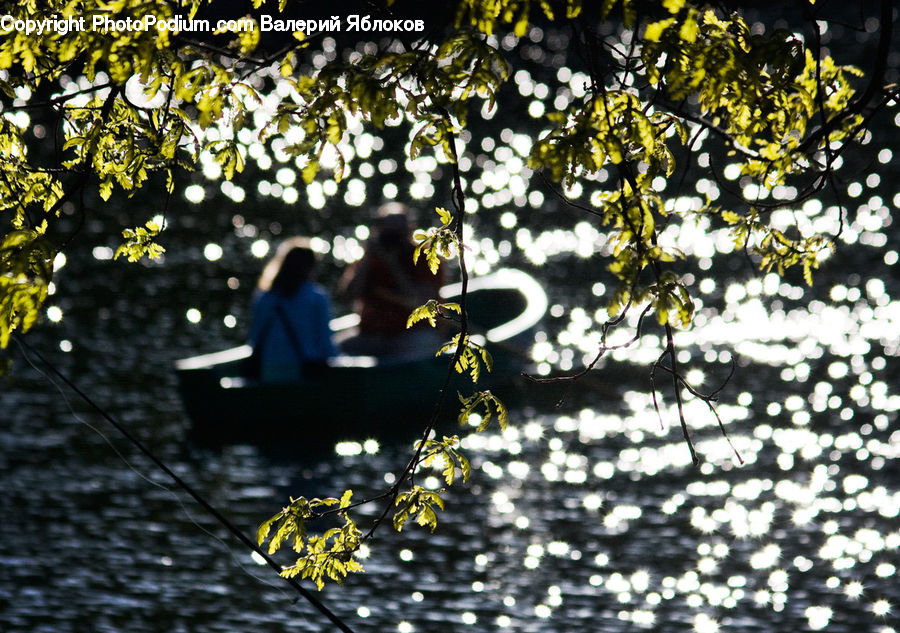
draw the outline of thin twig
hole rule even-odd
[[[446,402],[451,381],[466,344],[469,332],[466,304],[468,287],[468,272],[464,258],[463,235],[465,220],[465,203],[457,154],[455,145],[456,139],[452,131],[448,131],[454,180],[452,199],[456,213],[454,230],[458,241],[458,258],[461,278],[459,334],[456,350],[448,366],[444,382],[434,406],[431,417],[425,427],[421,440],[417,442],[416,449],[412,457],[398,476],[395,483],[387,494],[377,497],[389,499],[382,512],[361,540],[366,540],[372,537],[377,529],[386,519],[397,498],[404,483],[412,480],[422,459],[422,452],[429,437],[435,429],[437,422]],[[442,108],[438,108],[448,125],[451,125],[449,112]]]

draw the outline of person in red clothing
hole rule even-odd
[[[433,355],[440,338],[427,324],[407,329],[406,324],[411,311],[432,298],[437,299],[440,286],[445,282],[443,268],[433,275],[422,257],[417,264],[413,263],[414,246],[412,242],[410,224],[406,207],[398,203],[390,203],[380,208],[364,257],[347,270],[341,282],[340,293],[345,300],[352,301],[360,319],[358,335],[343,342],[341,346],[344,353],[403,359]]]

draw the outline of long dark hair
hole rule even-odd
[[[258,287],[263,290],[271,290],[285,297],[293,295],[302,284],[312,278],[316,263],[316,254],[310,246],[308,240],[301,238],[293,238],[282,243],[274,257],[267,264],[259,280]]]

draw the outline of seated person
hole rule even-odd
[[[419,324],[408,330],[406,326],[408,318],[413,309],[438,296],[438,290],[443,284],[443,268],[433,275],[422,256],[417,265],[413,263],[414,248],[406,208],[398,203],[390,203],[381,208],[363,258],[350,267],[341,279],[340,291],[343,298],[354,303],[360,318],[359,335],[342,342],[342,351],[349,354],[368,355],[400,360],[433,356],[441,340],[440,334],[426,324]]]
[[[329,359],[336,354],[329,322],[332,311],[329,297],[323,289],[312,281],[317,257],[304,238],[293,238],[282,243],[276,254],[266,266],[258,282],[258,288],[253,300],[252,317],[249,339],[251,346],[261,354],[260,380],[264,382],[293,382],[320,377]]]

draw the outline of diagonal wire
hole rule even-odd
[[[352,629],[317,598],[294,579],[281,576],[282,567],[268,554],[201,495],[189,484],[180,477],[158,458],[155,454],[82,390],[38,351],[16,335],[16,342],[44,364],[47,368],[111,425],[129,442],[141,452],[158,468],[162,471],[180,488],[190,496],[209,514],[214,518],[243,545],[257,554],[288,584],[302,597],[340,629],[345,633],[353,633]]]
[[[230,554],[232,561],[250,577],[286,595],[284,588],[275,585],[266,579],[259,576],[246,566],[224,540],[201,524],[193,515],[183,498],[178,493],[177,489],[153,479],[139,470],[119,449],[111,439],[101,429],[84,419],[76,412],[68,395],[61,384],[37,365],[24,345],[19,339],[15,338],[15,342],[19,345],[22,356],[32,369],[56,389],[66,406],[71,416],[79,423],[85,426],[95,433],[119,458],[123,463],[143,481],[169,494],[178,503],[187,519],[190,523],[223,546],[224,550]]]

